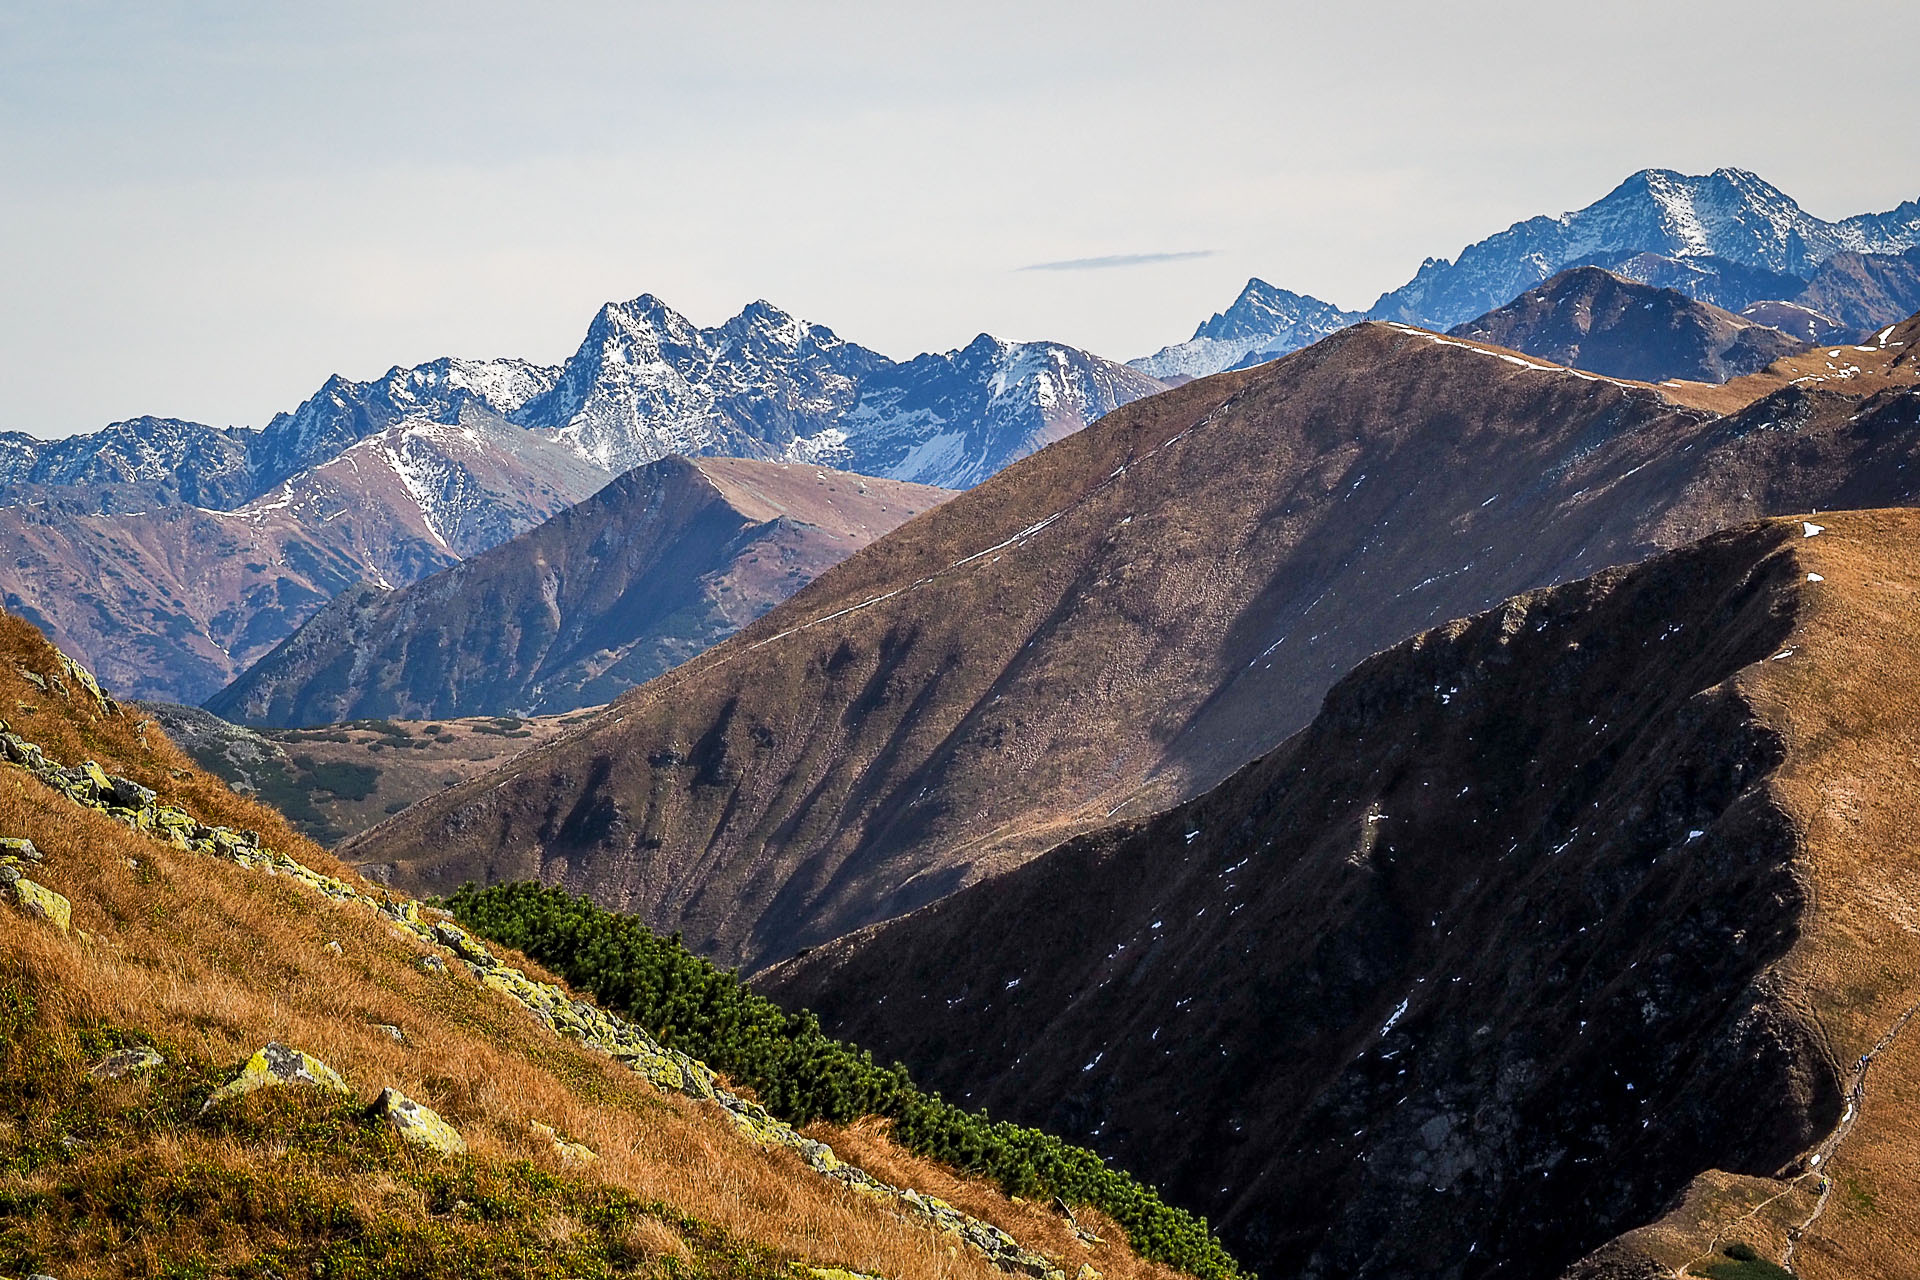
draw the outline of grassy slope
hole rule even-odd
[[[1778,971],[1821,1026],[1843,1079],[1855,1080],[1858,1061],[1920,1001],[1920,868],[1912,854],[1912,834],[1920,825],[1920,684],[1914,680],[1913,655],[1920,628],[1920,517],[1910,510],[1814,515],[1826,530],[1796,546],[1805,570],[1821,577],[1806,584],[1805,607],[1787,656],[1746,669],[1736,683],[1788,744],[1786,763],[1771,785],[1802,835],[1802,869],[1811,888],[1811,918]],[[1668,1266],[1707,1275],[1727,1242],[1747,1243],[1766,1259],[1785,1259],[1792,1233],[1813,1222],[1791,1254],[1792,1269],[1809,1280],[1890,1280],[1920,1276],[1920,1026],[1906,1025],[1866,1070],[1859,1115],[1816,1166],[1792,1168],[1776,1179],[1705,1174],[1669,1216],[1626,1239]]]
[[[571,1275],[642,1274],[727,1277],[773,1275],[791,1258],[913,1280],[995,1276],[980,1259],[806,1171],[794,1156],[748,1145],[708,1106],[659,1093],[609,1059],[571,1045],[480,985],[420,971],[417,951],[367,911],[334,905],[295,884],[156,842],[65,799],[17,768],[0,768],[0,834],[31,836],[48,860],[33,877],[72,900],[74,933],[64,936],[7,908],[0,923],[0,1271],[106,1276]],[[213,823],[260,831],[263,842],[331,875],[351,874],[266,807],[235,795],[132,716],[100,715],[83,695],[47,693],[20,674],[58,675],[58,657],[25,622],[0,616],[0,711],[17,731],[66,763],[93,758]],[[199,1116],[201,1099],[270,1038],[313,1052],[354,1086],[350,1102],[283,1089]],[[467,1138],[470,1155],[445,1161],[399,1147],[362,1109],[386,1085],[435,1108]],[[86,1068],[111,1047],[153,1044],[168,1060],[155,1074],[115,1083],[87,1079]],[[601,1158],[586,1170],[569,1170],[530,1125],[537,1120],[589,1145]],[[1120,1273],[1143,1278],[1168,1272],[1135,1262]],[[376,1024],[402,1027],[404,1044]]]

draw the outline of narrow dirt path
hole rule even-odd
[[[1824,1212],[1832,1194],[1832,1179],[1824,1172],[1860,1117],[1866,1091],[1867,1075],[1875,1059],[1890,1046],[1903,1028],[1920,1010],[1918,1001],[1897,1018],[1873,1046],[1857,1060],[1847,1086],[1845,1111],[1835,1128],[1809,1158],[1806,1170],[1787,1181],[1781,1190],[1717,1231],[1701,1254],[1674,1273],[1675,1280],[1694,1275],[1693,1268],[1711,1260],[1740,1227],[1758,1218],[1768,1207],[1799,1190],[1808,1179],[1818,1179],[1819,1194],[1813,1209],[1806,1219],[1788,1231],[1788,1242],[1779,1264],[1790,1268],[1799,1244]]]
[[[1799,1225],[1789,1230],[1787,1246],[1781,1258],[1781,1265],[1790,1267],[1800,1243],[1825,1211],[1833,1190],[1832,1178],[1819,1172],[1831,1164],[1832,1157],[1857,1123],[1864,1103],[1868,1073],[1875,1059],[1891,1046],[1898,1034],[1920,1009],[1919,1001],[1903,1013],[1868,1051],[1858,1059],[1849,1084],[1846,1109],[1840,1122],[1810,1160],[1808,1173],[1801,1177],[1820,1175],[1820,1194],[1810,1215]]]

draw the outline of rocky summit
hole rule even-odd
[[[1780,358],[1804,349],[1806,343],[1781,331],[1690,298],[1677,290],[1643,285],[1593,266],[1568,270],[1492,312],[1450,330],[1450,334],[1543,357],[1557,363],[1616,377],[1654,383],[1679,380],[1717,383],[1762,370]]]

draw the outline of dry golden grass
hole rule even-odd
[[[186,1214],[164,1236],[115,1247],[64,1237],[60,1221],[8,1220],[5,1206],[55,1186],[131,1176],[167,1179],[286,1170],[305,1148],[287,1135],[322,1122],[292,1114],[250,1129],[223,1128],[222,1113],[161,1124],[148,1119],[220,1082],[262,1043],[278,1039],[312,1053],[342,1073],[362,1104],[389,1085],[434,1108],[466,1136],[476,1176],[502,1178],[520,1160],[587,1194],[607,1187],[668,1206],[789,1257],[876,1273],[894,1280],[986,1280],[988,1264],[805,1169],[791,1153],[763,1151],[740,1138],[712,1107],[660,1093],[607,1058],[563,1041],[518,1008],[464,977],[420,972],[418,943],[399,937],[363,906],[332,903],[298,885],[150,840],[51,791],[21,769],[0,767],[0,834],[29,834],[48,859],[35,877],[73,901],[72,937],[9,913],[0,929],[0,996],[33,1009],[16,1043],[0,1045],[12,1066],[36,1060],[54,1094],[127,1121],[122,1138],[82,1145],[51,1161],[21,1155],[52,1113],[0,1106],[0,1236],[59,1274],[153,1276],[178,1259],[201,1255],[217,1272],[235,1267],[277,1227]],[[142,745],[131,719],[92,715],[78,690],[70,702],[31,687],[15,664],[53,675],[54,656],[29,626],[5,617],[0,620],[0,706],[18,731],[66,763],[94,758],[213,822],[260,830],[264,842],[334,875],[351,874],[269,811],[202,775],[151,727]],[[420,1183],[371,1158],[301,1165],[310,1181],[361,1216],[430,1214]],[[104,1034],[149,1040],[170,1059],[158,1082],[83,1083],[77,1079]],[[590,1146],[601,1158],[586,1170],[568,1169],[530,1126],[536,1120]],[[686,1257],[687,1246],[670,1224],[639,1222],[632,1247],[652,1258]],[[538,1225],[557,1252],[584,1229],[577,1210],[560,1207]],[[249,1106],[318,1107],[321,1102],[287,1101]],[[402,1027],[404,1044],[376,1027]],[[261,1223],[279,1222],[268,1203]]]
[[[1920,860],[1913,841],[1920,828],[1920,683],[1914,659],[1920,640],[1920,511],[1826,513],[1813,517],[1826,531],[1796,544],[1802,570],[1822,579],[1803,583],[1803,609],[1787,656],[1750,667],[1736,679],[1765,722],[1783,733],[1787,760],[1769,785],[1802,834],[1801,863],[1812,901],[1800,938],[1778,969],[1794,998],[1821,1030],[1843,1081],[1850,1080],[1856,1060],[1920,1000]],[[1823,1169],[1833,1192],[1793,1257],[1794,1271],[1810,1280],[1889,1280],[1920,1276],[1920,1017],[1871,1066],[1859,1119]],[[1796,1183],[1713,1174],[1697,1179],[1680,1208],[1632,1239],[1674,1269],[1701,1258],[1713,1240],[1745,1240],[1773,1259],[1783,1255],[1789,1232],[1813,1216],[1820,1196],[1817,1174]]]

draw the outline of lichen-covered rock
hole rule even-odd
[[[535,1134],[549,1142],[564,1164],[585,1164],[597,1161],[597,1155],[585,1145],[565,1138],[554,1127],[532,1120],[529,1125]]]
[[[150,1047],[140,1046],[111,1053],[90,1068],[89,1076],[102,1079],[118,1079],[164,1066],[164,1058]]]
[[[463,1155],[467,1149],[464,1139],[453,1127],[431,1109],[389,1087],[383,1090],[373,1107],[374,1113],[386,1119],[403,1140],[427,1150],[446,1155]]]
[[[1103,1280],[1103,1274],[1089,1263],[1082,1263],[1075,1275],[1074,1280]]]
[[[422,971],[430,974],[441,975],[448,973],[448,968],[444,960],[436,955],[424,955],[416,962],[416,966]]]
[[[31,916],[55,925],[63,934],[68,931],[71,921],[71,904],[67,898],[31,880],[22,877],[13,880],[9,887],[14,900],[21,910]]]
[[[792,1264],[792,1270],[799,1280],[882,1280],[877,1276],[843,1268],[831,1267],[817,1267],[796,1262]]]
[[[405,1043],[405,1034],[398,1025],[374,1023],[370,1024],[374,1029],[387,1035],[396,1042]]]
[[[112,781],[97,762],[88,759],[81,767],[81,772],[84,776],[84,784],[92,789],[91,799],[97,801],[107,800],[114,793],[114,785]]]
[[[113,774],[109,777],[110,789],[104,798],[110,803],[118,807],[138,810],[153,804],[156,798],[156,792],[130,779]]]
[[[341,943],[337,940],[329,940],[324,944],[322,949],[331,955],[338,957],[344,955],[344,949]]]
[[[0,837],[0,858],[16,859],[23,863],[40,863],[44,861],[44,857],[31,840],[23,837]]]
[[[343,1093],[351,1092],[346,1083],[332,1068],[305,1052],[277,1042],[269,1042],[251,1057],[234,1080],[214,1091],[202,1109],[203,1113],[218,1103],[267,1087],[286,1085],[306,1085]]]

